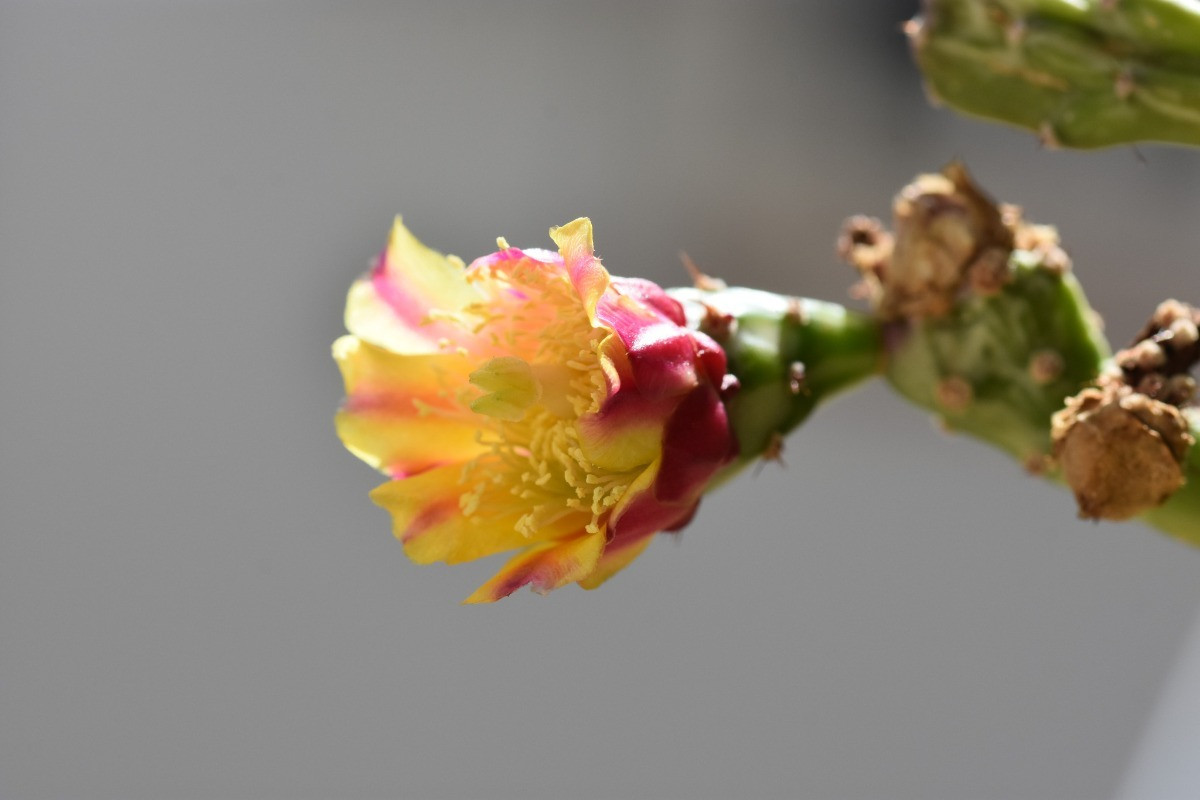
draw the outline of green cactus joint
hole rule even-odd
[[[1109,351],[1097,316],[1089,305],[1052,228],[1025,222],[1018,207],[996,204],[977,187],[961,164],[953,163],[940,174],[921,175],[899,193],[894,202],[893,233],[886,232],[880,223],[856,217],[847,222],[838,249],[864,276],[859,292],[867,297],[879,318],[889,326],[886,378],[901,395],[938,416],[946,428],[971,434],[1004,450],[1032,469],[1042,472],[1050,455],[1050,418],[1068,397],[1095,380]]]
[[[1184,487],[1175,493],[1162,505],[1145,513],[1142,518],[1149,524],[1181,540],[1200,547],[1200,443],[1200,416],[1194,408],[1185,411],[1193,443],[1185,456],[1184,471]]]
[[[748,288],[727,288],[718,282],[705,280],[696,288],[671,289],[669,293],[683,304],[690,325],[711,335],[726,351],[730,372],[739,379],[740,388],[728,405],[731,422],[740,444],[740,458],[722,477],[730,476],[759,457],[777,458],[783,437],[806,419],[815,407],[829,397],[879,372],[882,365],[881,327],[873,317],[830,302],[788,297]]]
[[[1095,379],[1107,350],[1077,281],[1070,275],[1047,270],[1035,254],[1016,250],[1010,260],[1011,279],[997,294],[989,296],[967,296],[944,317],[915,320],[904,330],[897,332],[885,374],[894,388],[911,401],[936,413],[949,430],[961,431],[994,444],[1035,470],[1050,452],[1049,419],[1063,405],[1063,399]]]
[[[1093,148],[1147,141],[1200,145],[1200,3],[1185,0],[924,0],[921,13],[905,27],[931,97],[959,111],[1033,130],[1047,146]]]
[[[867,315],[837,304],[727,286],[692,269],[695,287],[668,290],[683,306],[689,327],[706,333],[721,345],[741,388],[726,407],[741,450],[739,459],[716,478],[720,483],[757,459],[778,459],[784,437],[826,399],[873,375],[882,375],[899,394],[932,413],[950,430],[965,433],[1005,451],[1031,472],[1066,485],[1074,493],[1081,518],[1117,520],[1139,518],[1181,540],[1200,546],[1200,411],[1192,370],[1200,360],[1200,309],[1173,300],[1162,303],[1132,345],[1113,354],[1053,227],[1026,222],[1019,207],[995,203],[974,183],[963,166],[954,162],[937,174],[920,175],[896,195],[890,232],[880,221],[859,216],[848,220],[838,241],[839,254],[861,273],[856,293],[871,305]]]
[[[1067,484],[1075,495],[1081,517],[1119,520],[1136,516],[1178,538],[1200,546],[1200,454],[1196,453],[1200,420],[1191,368],[1200,361],[1200,310],[1174,300],[1163,303],[1132,345],[1113,355],[1053,228],[1026,222],[1017,206],[994,204],[974,183],[961,165],[951,163],[941,174],[920,176],[896,196],[891,233],[878,221],[856,216],[846,222],[838,247],[841,253],[863,276],[859,289],[885,327],[886,379],[904,397],[935,414],[947,429],[966,433],[1004,450],[1033,472]]]

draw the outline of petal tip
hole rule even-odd
[[[585,245],[588,252],[592,252],[594,248],[593,239],[593,226],[589,217],[580,217],[563,225],[551,228],[549,232],[550,237],[561,250],[566,249],[570,244]]]

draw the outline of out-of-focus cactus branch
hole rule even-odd
[[[1192,0],[924,0],[921,13],[905,27],[932,98],[963,112],[1032,129],[1047,146],[1091,148],[1145,141],[1200,145],[1200,6]]]

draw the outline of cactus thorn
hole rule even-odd
[[[789,297],[785,317],[790,322],[801,325],[807,321],[807,316],[805,312],[803,303],[799,298]]]
[[[1061,143],[1055,131],[1054,125],[1049,120],[1043,120],[1037,130],[1037,136],[1039,144],[1045,149],[1050,150],[1056,150],[1061,148]]]
[[[719,342],[725,341],[737,330],[737,319],[732,315],[721,311],[710,305],[704,304],[704,315],[699,326],[700,330]]]
[[[694,287],[706,291],[715,291],[726,288],[725,282],[719,279],[711,277],[700,270],[686,251],[681,250],[678,255],[682,264],[692,280]]]
[[[785,438],[780,432],[774,432],[771,437],[768,447],[763,453],[762,458],[764,462],[770,461],[778,463],[785,467],[787,466],[782,456],[785,445]]]
[[[777,431],[772,433],[766,448],[762,453],[759,460],[756,464],[753,473],[755,477],[761,474],[767,463],[775,463],[786,469],[788,466],[783,457],[783,453],[785,445],[785,437]]]

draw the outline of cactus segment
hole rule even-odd
[[[1184,467],[1185,485],[1162,505],[1144,514],[1142,520],[1176,538],[1195,546],[1200,546],[1200,415],[1194,407],[1186,412],[1190,427],[1190,432],[1194,442],[1187,453]]]
[[[1081,289],[1072,275],[1046,268],[1034,253],[1015,250],[1010,260],[1011,278],[998,293],[990,296],[968,295],[943,317],[913,320],[907,330],[897,331],[885,374],[893,387],[912,402],[937,414],[947,429],[965,432],[1003,449],[1031,469],[1040,470],[1050,453],[1050,417],[1063,406],[1063,400],[1096,378],[1108,350]]]
[[[727,477],[758,457],[777,457],[784,436],[797,426],[826,398],[878,373],[882,364],[881,326],[874,318],[834,303],[783,296],[759,290],[714,285],[710,288],[669,289],[669,293],[683,304],[690,325],[712,336],[726,350],[729,371],[737,377],[741,386],[727,407],[741,449],[739,461],[725,471]]]
[[[931,96],[964,113],[1000,121],[1036,131],[1047,146],[1093,148],[1147,141],[1200,145],[1200,4],[1187,0],[924,0],[921,13],[905,27]]]
[[[1032,468],[1041,469],[1050,454],[1049,420],[1067,398],[1095,379],[1110,350],[1099,328],[1099,319],[1089,305],[1052,228],[1026,222],[1017,206],[995,204],[973,181],[962,164],[951,163],[939,174],[920,175],[896,195],[892,233],[877,222],[859,217],[848,220],[839,243],[840,254],[864,276],[858,290],[869,299],[877,316],[889,325],[886,377],[896,390],[916,404],[935,412],[948,429],[963,431],[998,446]]]
[[[1137,517],[1177,538],[1200,547],[1200,407],[1193,369],[1200,361],[1200,309],[1172,299],[1161,303],[1130,346],[1112,354],[1052,227],[1025,222],[1018,207],[992,203],[959,164],[951,164],[938,175],[921,175],[896,196],[891,233],[879,221],[857,216],[846,221],[838,250],[863,276],[858,288],[885,327],[886,378],[901,395],[936,414],[946,428],[969,434],[1003,449],[1035,473],[1065,483],[1075,495],[1081,518],[1120,520]]]

